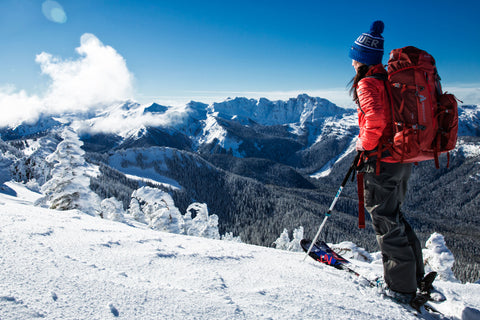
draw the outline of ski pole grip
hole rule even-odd
[[[358,151],[356,156],[346,175],[343,180],[341,186],[344,188],[350,176],[355,169],[360,159],[362,152],[360,151]]]

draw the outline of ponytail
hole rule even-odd
[[[353,79],[349,82],[349,86],[351,83],[351,87],[349,91],[350,95],[352,95],[353,99],[357,104],[358,102],[357,87],[359,81],[365,77],[370,67],[371,66],[367,65],[363,64],[364,65],[359,66],[356,74]]]

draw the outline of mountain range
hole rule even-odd
[[[358,128],[356,110],[340,108],[326,99],[300,95],[287,101],[272,101],[265,99],[234,98],[209,105],[193,101],[182,107],[163,106],[155,103],[146,106],[130,101],[100,107],[83,113],[42,116],[38,121],[0,129],[2,157],[2,180],[33,181],[40,186],[48,174],[44,160],[60,142],[58,131],[67,126],[75,130],[83,142],[86,161],[97,169],[91,178],[91,188],[102,198],[115,197],[127,207],[132,192],[143,184],[170,192],[179,210],[184,211],[193,201],[207,203],[210,213],[218,215],[220,233],[231,232],[247,243],[270,246],[286,227],[289,231],[303,225],[307,237],[313,237],[353,158]],[[464,105],[459,108],[459,137],[457,148],[447,157],[441,156],[441,168],[437,170],[432,162],[421,163],[414,168],[403,210],[423,241],[434,231],[444,234],[446,242],[456,257],[455,276],[464,281],[476,281],[480,276],[480,165],[480,105]],[[372,228],[357,229],[357,200],[355,183],[348,183],[322,236],[328,242],[353,241],[369,250],[375,250],[376,243]],[[17,169],[9,172],[9,165]]]

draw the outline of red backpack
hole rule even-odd
[[[392,50],[388,63],[388,74],[387,89],[390,98],[393,127],[393,140],[385,144],[393,158],[401,162],[416,162],[434,159],[437,169],[439,165],[438,155],[454,149],[457,141],[458,119],[457,101],[454,95],[442,92],[439,76],[436,69],[434,58],[426,52],[412,46]]]
[[[454,149],[457,141],[458,121],[457,101],[454,95],[442,92],[439,76],[436,69],[434,58],[429,53],[412,46],[392,50],[388,63],[388,80],[381,78],[385,83],[390,102],[393,132],[391,139],[382,138],[382,142],[377,151],[377,175],[380,171],[380,162],[382,154],[386,151],[398,162],[407,163],[417,162],[434,159],[436,167],[439,168],[439,155],[446,152],[449,160],[448,152]],[[358,173],[359,211],[359,228],[365,228],[363,189],[363,173]]]

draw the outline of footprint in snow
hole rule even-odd
[[[8,308],[10,310],[13,305],[13,312],[19,316],[18,319],[24,319],[43,318],[46,316],[40,312],[35,311],[30,309],[28,305],[26,305],[23,301],[16,298],[12,296],[0,296],[0,311],[9,305]]]
[[[54,232],[54,230],[52,228],[48,228],[46,231],[42,232],[31,233],[30,235],[33,236],[49,236],[53,234]]]
[[[119,315],[119,311],[116,308],[111,302],[108,306],[112,314],[116,317],[120,316]]]

